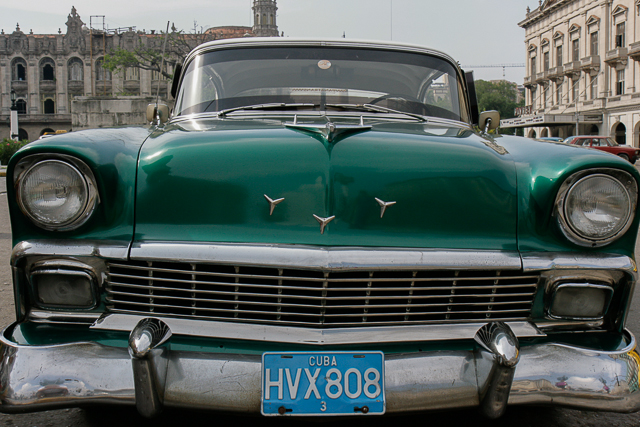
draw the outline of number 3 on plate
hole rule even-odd
[[[321,411],[324,412],[327,410],[326,403],[325,401],[321,401]]]

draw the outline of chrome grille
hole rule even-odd
[[[472,322],[491,320],[514,321],[529,319],[539,276],[524,274],[518,271],[482,271],[384,270],[328,271],[280,268],[159,262],[110,263],[106,285],[108,310],[112,312],[203,319],[313,327],[346,327],[412,324],[432,324]]]

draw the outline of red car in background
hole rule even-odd
[[[619,145],[613,138],[605,136],[573,136],[564,140],[564,143],[602,150],[618,156],[633,163],[635,163],[640,153],[640,149],[623,145]]]

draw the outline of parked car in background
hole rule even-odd
[[[463,72],[454,59],[441,52],[414,45],[338,40],[307,41],[290,38],[243,38],[206,43],[193,50],[174,74],[175,106],[170,116],[165,106],[150,106],[151,127],[86,130],[48,137],[25,146],[12,157],[7,170],[7,191],[14,245],[11,259],[17,319],[0,336],[0,412],[23,412],[92,404],[135,405],[141,414],[152,418],[168,407],[281,416],[365,416],[478,406],[487,417],[499,417],[509,405],[562,405],[589,410],[629,412],[640,410],[639,357],[634,336],[624,327],[637,275],[634,251],[640,218],[637,214],[639,173],[630,163],[602,152],[493,133],[500,121],[497,112],[478,113],[472,76]]]
[[[570,144],[604,151],[618,156],[632,163],[635,163],[639,155],[640,149],[618,144],[612,137],[602,136],[573,136],[566,139],[564,142]]]
[[[538,139],[544,141],[561,142],[563,142],[563,138],[557,137],[540,137],[536,139]]]

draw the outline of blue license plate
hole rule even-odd
[[[382,415],[385,411],[384,376],[384,356],[382,352],[286,352],[284,353],[264,353],[262,359],[262,414],[270,416],[281,415],[295,416],[300,415],[313,416],[332,415]]]

